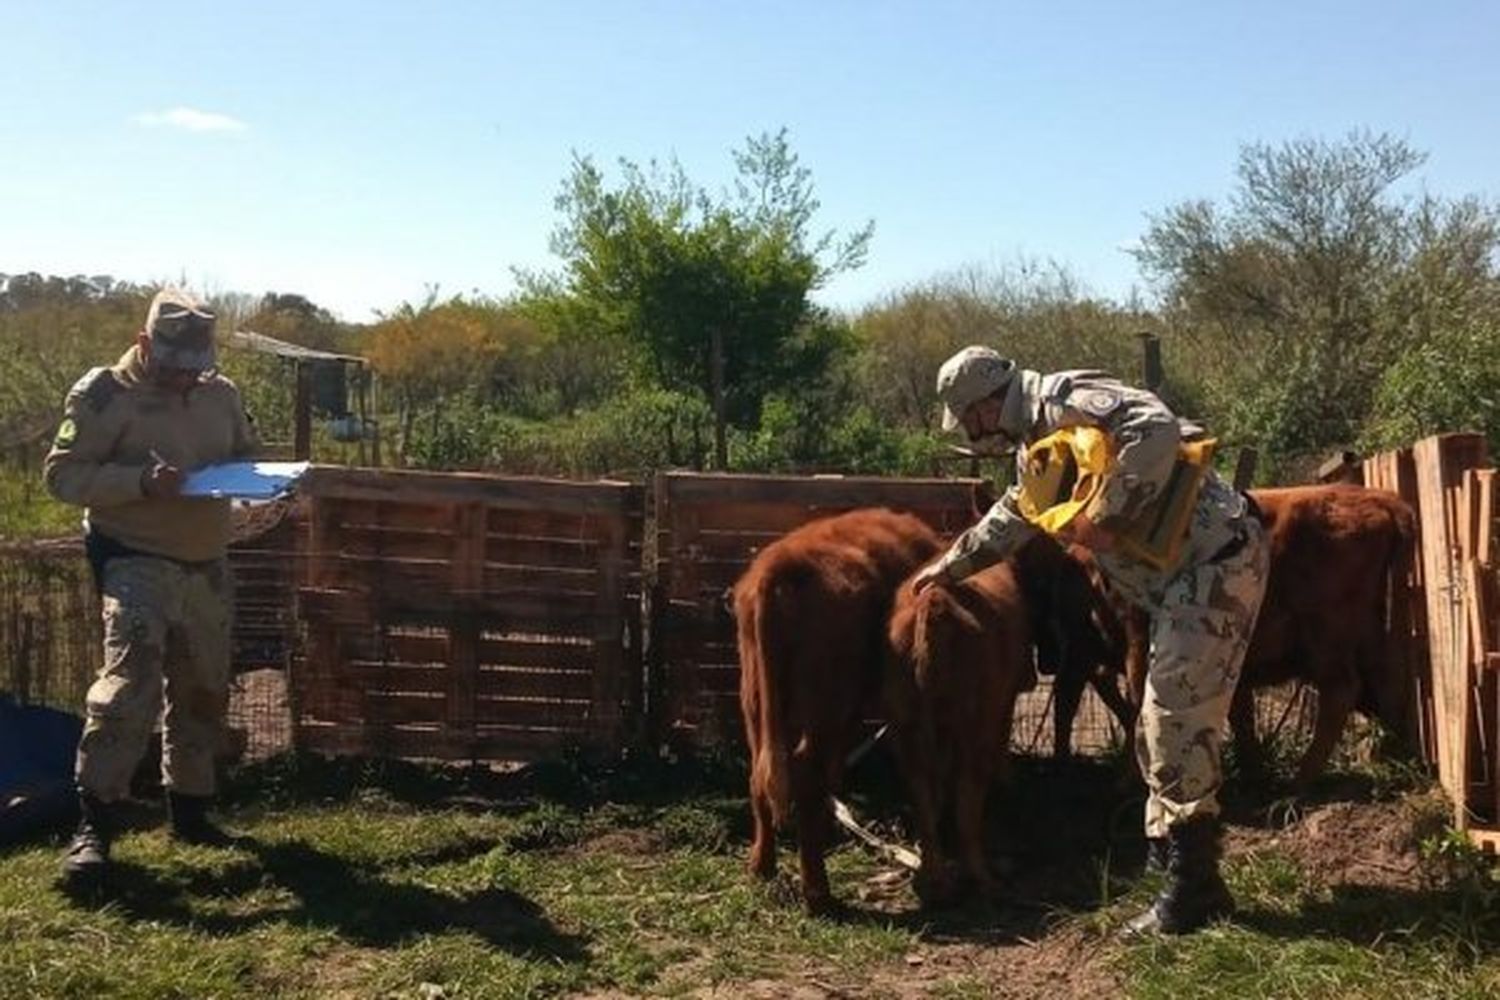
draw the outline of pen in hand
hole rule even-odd
[[[184,473],[161,456],[155,448],[151,448],[147,451],[155,464],[144,471],[142,479],[143,492],[149,497],[156,498],[174,497],[180,494],[184,479]]]

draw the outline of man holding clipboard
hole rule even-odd
[[[62,862],[65,883],[72,888],[96,888],[108,870],[111,837],[118,827],[116,803],[125,797],[159,714],[163,722],[162,775],[167,791],[173,836],[189,843],[224,843],[228,839],[207,820],[206,807],[215,790],[214,755],[221,739],[227,707],[233,605],[226,553],[230,535],[230,499],[184,495],[189,471],[250,456],[255,448],[254,434],[235,385],[215,371],[215,314],[193,297],[177,289],[164,289],[152,299],[143,330],[114,367],[91,369],[73,387],[43,474],[50,492],[60,500],[83,507],[86,550],[102,597],[104,665],[89,690],[75,773],[83,818]]]

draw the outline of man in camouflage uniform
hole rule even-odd
[[[138,338],[114,367],[90,369],[72,388],[44,473],[49,491],[61,501],[83,506],[86,549],[102,599],[105,662],[87,695],[85,724],[77,755],[75,773],[83,818],[63,860],[64,880],[76,887],[96,886],[107,870],[111,838],[118,826],[118,802],[124,798],[159,717],[163,725],[162,766],[174,836],[191,843],[224,843],[227,838],[206,819],[206,806],[215,789],[214,757],[221,740],[227,704],[232,606],[226,552],[230,531],[228,500],[181,496],[186,470],[251,455],[254,437],[235,385],[215,373],[214,314],[189,295],[169,288],[155,295]]]
[[[1184,933],[1233,911],[1233,901],[1218,872],[1218,792],[1221,782],[1221,743],[1230,703],[1264,591],[1270,557],[1265,532],[1249,500],[1209,470],[1200,487],[1177,562],[1160,569],[1116,550],[1115,534],[1158,500],[1176,462],[1180,443],[1202,438],[1202,429],[1175,416],[1156,396],[1094,371],[1069,371],[1047,375],[1021,369],[988,347],[968,347],[948,360],[938,372],[937,393],[944,406],[944,430],[962,426],[969,440],[988,450],[1020,449],[1061,428],[1093,425],[1110,436],[1115,460],[1092,506],[1068,524],[1066,540],[1089,546],[1110,582],[1151,616],[1151,654],[1138,748],[1149,791],[1145,814],[1146,836],[1166,851],[1167,885],[1149,910],[1130,922],[1129,931]],[[955,582],[1012,554],[1038,530],[1020,512],[1018,488],[1012,488],[917,581],[918,588]]]

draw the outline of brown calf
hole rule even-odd
[[[1271,545],[1270,578],[1229,716],[1238,758],[1250,774],[1261,768],[1261,752],[1255,729],[1253,691],[1295,680],[1312,685],[1319,694],[1314,736],[1301,762],[1294,782],[1302,790],[1322,771],[1352,709],[1378,719],[1398,737],[1408,736],[1413,689],[1412,668],[1405,655],[1409,607],[1405,583],[1414,551],[1416,520],[1412,508],[1393,493],[1345,484],[1254,490]],[[1127,619],[1129,689],[1139,705],[1147,667],[1148,625],[1138,610]]]
[[[985,893],[995,887],[983,852],[982,819],[989,784],[1005,774],[1016,697],[1036,685],[1028,610],[1011,563],[1000,563],[952,587],[933,586],[916,596],[908,585],[901,588],[891,617],[884,700],[902,770],[910,791],[923,861],[915,885],[924,902],[943,902],[953,897],[964,877]],[[942,829],[951,815],[956,841],[957,865],[943,845]]]
[[[741,705],[750,757],[749,791],[755,830],[748,867],[758,876],[770,879],[775,873],[775,830],[787,821],[795,804],[803,898],[810,912],[823,912],[833,905],[823,857],[834,830],[831,803],[866,704],[878,690],[885,626],[895,591],[904,579],[941,550],[938,535],[914,516],[878,509],[852,512],[806,524],[763,549],[735,585],[733,594],[741,672]]]

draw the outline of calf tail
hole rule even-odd
[[[758,693],[758,743],[752,762],[752,785],[761,789],[767,797],[775,825],[782,826],[790,816],[789,738],[784,729],[782,703],[785,697],[784,651],[766,626],[767,613],[776,588],[772,583],[762,582],[738,620],[741,669],[751,676]]]
[[[932,800],[941,815],[950,764],[948,747],[953,734],[942,733],[945,713],[951,709],[949,702],[955,693],[944,688],[967,683],[965,678],[942,678],[938,672],[959,665],[956,646],[959,632],[980,633],[983,627],[972,613],[962,606],[953,592],[943,587],[931,587],[921,598],[914,617],[911,662],[920,708],[917,719],[917,750],[927,765],[921,770],[933,784],[930,790]]]

